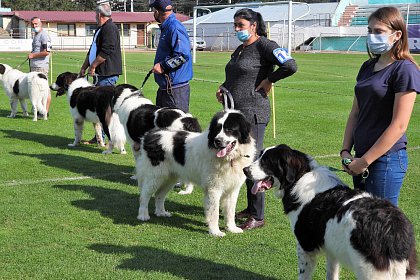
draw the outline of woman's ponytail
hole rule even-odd
[[[257,35],[265,37],[267,37],[267,35],[266,26],[261,14],[258,12],[254,12],[255,14],[257,25],[257,29],[256,31]]]

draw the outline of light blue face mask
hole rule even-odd
[[[371,53],[376,54],[383,54],[387,52],[391,49],[394,44],[395,43],[389,44],[388,41],[388,37],[394,35],[395,33],[394,31],[394,33],[390,35],[382,34],[368,34],[367,39],[367,41],[368,47]]]
[[[239,41],[244,42],[248,40],[251,36],[251,35],[248,30],[239,30],[241,31],[237,31],[236,35]]]
[[[34,27],[36,28],[32,28],[32,30],[34,33],[38,33],[40,30],[40,28],[38,27]]]

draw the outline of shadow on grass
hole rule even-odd
[[[25,156],[39,159],[43,165],[69,171],[78,174],[78,176],[85,176],[92,177],[92,179],[100,179],[112,182],[136,185],[136,181],[130,179],[130,174],[133,170],[133,166],[124,166],[106,162],[93,160],[79,156],[68,155],[64,154],[32,154],[17,152],[11,152],[10,154],[17,156]]]
[[[140,246],[127,247],[102,244],[94,244],[88,248],[100,253],[113,254],[130,254],[133,258],[124,260],[117,268],[127,270],[138,270],[146,272],[152,272],[167,273],[183,279],[197,280],[206,279],[253,279],[270,280],[275,278],[264,276],[254,272],[245,270],[229,265],[217,263],[207,260],[175,254],[169,251],[157,249],[152,247]]]
[[[139,225],[144,224],[136,219],[139,203],[139,194],[131,194],[124,191],[113,189],[109,189],[101,187],[81,185],[55,185],[54,188],[71,191],[81,191],[90,195],[89,199],[72,201],[72,205],[79,208],[90,211],[98,211],[103,216],[112,219],[115,224]],[[197,221],[180,216],[179,214],[201,216],[204,222],[204,211],[202,207],[181,204],[167,199],[164,207],[174,215],[168,218],[163,218],[157,217],[153,214],[154,208],[154,199],[150,199],[149,210],[151,214],[151,220],[147,221],[148,224],[156,224],[178,228],[192,231],[207,232],[207,226],[202,222]],[[200,229],[193,228],[200,227]],[[173,195],[178,195],[174,193]]]
[[[11,112],[11,109],[9,103],[8,104],[8,109],[0,109],[0,118],[8,118]],[[20,105],[19,103],[18,110],[18,111],[15,118],[24,119],[31,119],[32,116],[31,113],[29,117],[24,117],[21,109]],[[30,110],[30,102],[26,102],[29,104],[28,107]]]
[[[0,132],[5,133],[8,138],[24,140],[24,141],[37,142],[47,147],[62,149],[74,150],[86,152],[96,153],[101,154],[101,149],[96,145],[88,145],[82,144],[76,147],[68,147],[68,144],[73,143],[74,139],[53,135],[47,135],[45,134],[13,130],[0,130]]]

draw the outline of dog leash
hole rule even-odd
[[[234,103],[233,98],[231,94],[228,89],[223,86],[220,86],[221,92],[223,94],[224,102],[223,107],[224,105],[224,110],[229,109],[234,109]],[[229,103],[230,101],[230,105],[229,107]]]
[[[25,62],[29,60],[28,56],[24,61],[17,66],[16,65],[15,69],[19,69]]]
[[[143,88],[146,82],[149,78],[152,73],[152,70],[150,70],[145,77],[141,86],[140,90],[143,90]]]
[[[363,172],[361,176],[362,176],[362,183],[365,183],[366,178],[368,178],[369,174],[369,170],[367,169],[364,171]],[[352,161],[352,159],[348,158],[343,158],[342,160],[342,164],[346,166],[348,166]]]
[[[85,75],[80,77],[85,77],[88,82],[89,80],[89,76],[92,76],[92,85],[95,86],[96,86],[96,85],[98,81],[98,77],[99,75],[95,73],[95,74],[92,75],[88,73]]]

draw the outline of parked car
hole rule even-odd
[[[206,43],[204,39],[200,37],[197,37],[196,40],[196,49],[199,50],[204,50],[206,47]],[[193,38],[190,38],[190,48],[193,49]]]

